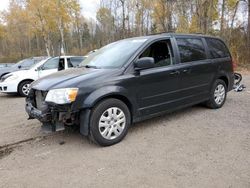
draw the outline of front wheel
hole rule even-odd
[[[214,83],[212,87],[212,89],[210,93],[210,98],[206,103],[206,104],[209,108],[216,109],[221,108],[224,104],[226,100],[227,94],[227,87],[224,81],[220,79],[217,79]]]
[[[29,93],[30,87],[30,83],[31,85],[32,81],[23,81],[25,82],[21,82],[18,87],[18,91],[19,95],[24,96],[22,97],[27,97]]]
[[[122,101],[115,99],[106,99],[95,106],[92,112],[90,120],[90,136],[91,140],[98,144],[102,146],[109,146],[117,143],[121,141],[126,135],[131,121],[131,117],[130,112],[126,104],[125,105]]]

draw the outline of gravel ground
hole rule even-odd
[[[0,187],[102,187],[184,187],[211,188],[220,187],[233,188],[250,187],[250,74],[244,76],[244,82],[248,88],[244,92],[238,93],[233,91],[229,93],[227,101],[222,109],[216,110],[207,109],[201,106],[196,106],[136,124],[130,128],[128,135],[121,143],[110,147],[102,148],[91,143],[75,131],[68,130],[50,135],[43,134],[40,130],[40,123],[35,120],[27,121],[27,116],[24,111],[24,99],[16,96],[0,95],[0,104],[1,108],[0,119]],[[7,147],[2,146],[26,140],[25,142]]]

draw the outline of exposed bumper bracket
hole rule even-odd
[[[28,120],[29,119],[37,119],[42,122],[48,122],[52,120],[52,118],[51,113],[44,113],[41,111],[32,106],[32,104],[30,103],[26,103],[25,109],[29,116]]]

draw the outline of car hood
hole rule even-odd
[[[5,68],[1,68],[0,71],[0,76],[3,74],[5,74],[9,72],[13,72],[11,71],[16,70],[11,67],[3,67]]]
[[[107,77],[116,74],[121,71],[117,69],[103,69],[83,68],[72,68],[74,69],[70,69],[58,72],[42,78],[34,82],[31,86],[33,89],[47,91],[51,89],[65,88],[70,87],[78,87],[79,84],[87,83],[90,84],[94,83],[97,80],[101,81],[102,79],[103,81],[103,77]]]
[[[20,76],[29,75],[30,71],[31,70],[16,70],[10,73],[9,74]]]

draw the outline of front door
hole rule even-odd
[[[149,46],[140,56],[139,58],[146,57],[153,57],[155,61],[155,67],[150,69],[140,71],[135,79],[137,87],[136,89],[136,93],[140,115],[145,116],[158,113],[164,111],[170,110],[177,107],[178,100],[179,96],[178,92],[180,83],[179,78],[179,71],[175,64],[175,59],[173,54],[170,39],[158,41]]]
[[[53,58],[52,58],[47,61],[39,68],[38,72],[38,76],[39,78],[49,75],[58,71],[59,63],[59,58],[57,57]]]

